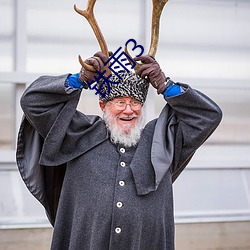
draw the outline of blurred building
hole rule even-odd
[[[176,250],[195,249],[250,249],[250,28],[250,2],[246,0],[173,0],[168,2],[162,14],[159,45],[156,57],[165,73],[175,81],[184,82],[202,91],[215,100],[223,110],[224,116],[220,126],[207,142],[198,150],[196,155],[174,185],[175,198]],[[44,74],[57,75],[68,73],[76,73],[81,69],[77,57],[79,53],[85,59],[100,49],[93,33],[85,19],[73,11],[73,4],[84,9],[87,1],[77,0],[73,1],[65,0],[0,0],[0,6],[0,179],[0,249],[24,249],[48,249],[52,230],[41,206],[29,193],[21,179],[15,161],[15,152],[16,138],[22,115],[19,103],[20,97],[26,87],[39,76]],[[110,50],[115,51],[132,37],[147,50],[150,42],[151,0],[106,0],[97,2],[95,13]],[[97,98],[94,91],[88,90],[83,93],[78,109],[88,114],[100,114]],[[163,98],[150,89],[146,107],[147,120],[157,117],[164,104]]]

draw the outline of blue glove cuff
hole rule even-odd
[[[180,85],[179,84],[176,84],[168,86],[166,90],[163,93],[164,97],[170,97],[178,95],[182,93],[182,90]]]
[[[75,73],[77,74],[73,74],[69,75],[66,81],[65,86],[67,88],[71,87],[72,88],[76,89],[80,89],[84,88],[84,86],[80,80],[79,77],[79,73]]]

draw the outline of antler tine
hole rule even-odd
[[[157,50],[159,38],[159,34],[160,20],[161,14],[164,7],[168,0],[152,0],[153,5],[152,14],[151,34],[151,41],[149,50],[148,55],[155,57]],[[135,67],[134,68],[135,70],[139,68],[141,65],[141,64],[137,62]],[[128,51],[126,45],[125,47],[125,53],[129,55],[131,57]]]
[[[109,56],[107,44],[103,35],[98,24],[94,14],[94,6],[96,2],[96,0],[88,0],[87,4],[87,8],[85,10],[81,10],[76,7],[76,5],[74,5],[74,10],[79,14],[85,17],[93,30],[98,42],[102,52],[108,57]],[[79,56],[79,61],[84,68],[86,69],[94,72],[95,71],[94,67],[91,66],[86,64],[82,59],[80,55]],[[108,75],[109,75],[110,72],[108,72]],[[106,75],[107,77],[107,74],[105,74]]]
[[[151,29],[151,42],[148,54],[153,57],[155,57],[157,51],[159,39],[159,34],[160,20],[161,14],[165,5],[168,1],[169,0],[153,0],[152,20]]]

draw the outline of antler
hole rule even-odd
[[[86,10],[81,10],[76,7],[76,5],[74,5],[74,10],[79,14],[85,17],[90,25],[94,32],[101,49],[102,52],[108,57],[109,57],[108,48],[104,37],[100,29],[96,19],[94,15],[94,6],[96,2],[96,0],[88,0]],[[93,66],[91,66],[85,63],[82,59],[80,55],[79,56],[79,61],[82,66],[83,67],[87,70],[95,72],[96,71]],[[108,68],[107,71],[105,74],[106,76],[110,74],[110,72]]]
[[[155,57],[155,53],[156,55],[159,39],[159,35],[160,19],[162,11],[165,5],[168,1],[169,0],[154,0],[152,1],[153,3],[152,20],[151,33],[151,42],[149,52],[148,54],[151,56]]]
[[[169,0],[152,0],[153,7],[152,11],[152,15],[151,34],[151,41],[149,50],[148,55],[155,57],[157,50],[159,39],[159,35],[160,19],[162,11],[165,5],[168,1]],[[135,69],[138,69],[141,65],[142,64],[136,63]],[[125,53],[126,53],[131,57],[128,52],[127,47],[126,45],[125,48]]]

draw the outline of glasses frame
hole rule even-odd
[[[135,111],[139,111],[143,105],[143,103],[139,101],[135,100],[130,102],[126,102],[121,100],[116,100],[118,101],[108,101],[113,104],[116,110],[122,111],[126,109],[127,105],[130,105],[131,110]],[[122,107],[117,105],[119,103],[117,102],[122,102],[124,103],[123,107],[124,105],[123,109]],[[136,106],[132,106],[134,105],[131,103],[136,102]],[[138,102],[138,106],[137,104]]]

